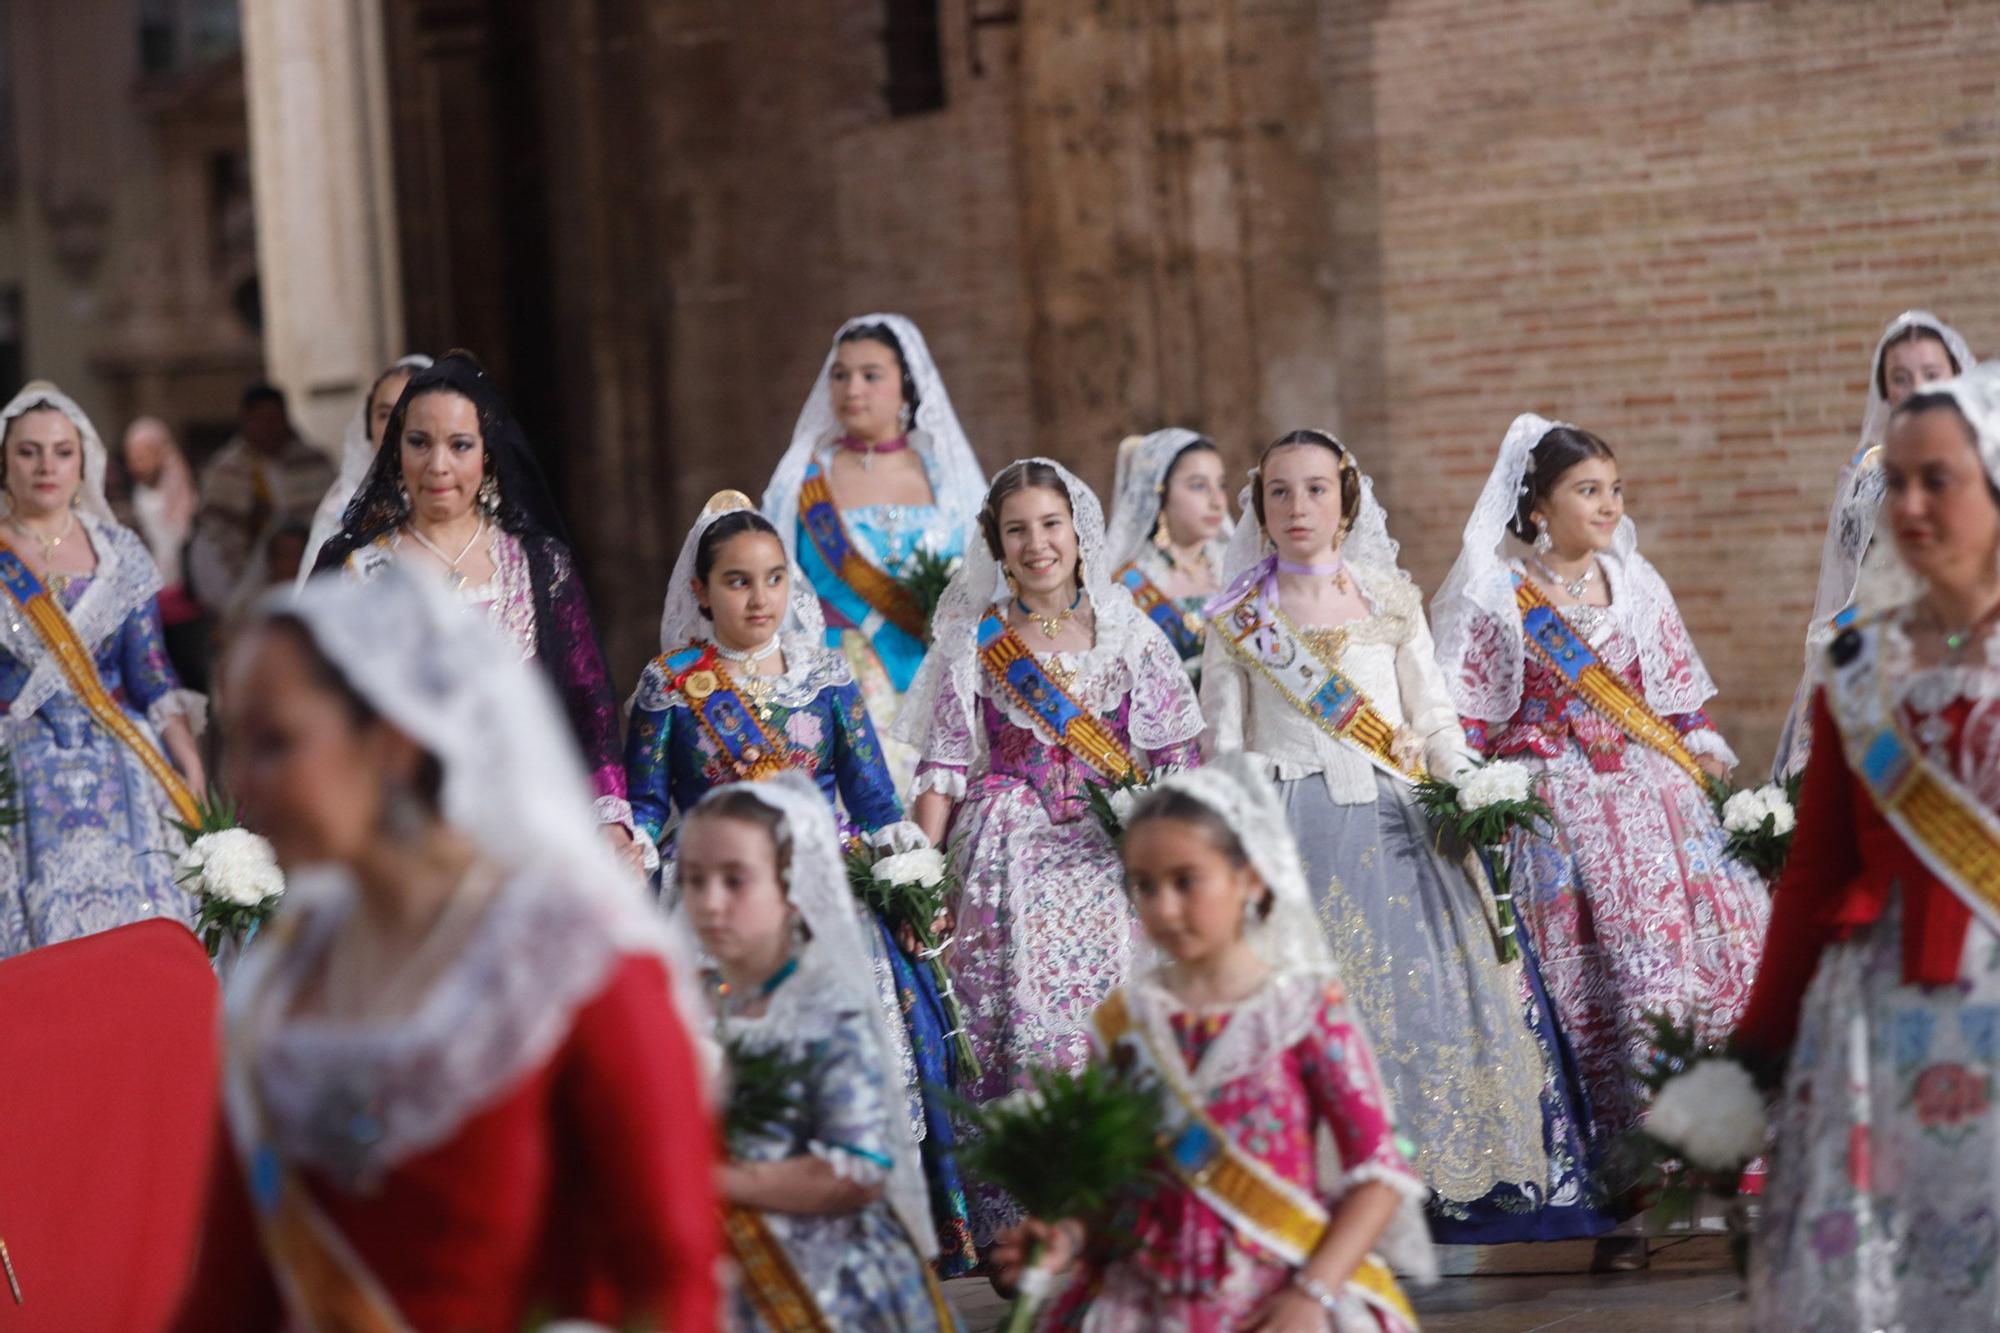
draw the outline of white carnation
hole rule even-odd
[[[281,895],[286,884],[269,841],[242,828],[232,828],[201,835],[180,858],[177,876],[201,894],[240,906],[255,907]]]
[[[1760,794],[1764,800],[1766,812],[1773,817],[1774,832],[1779,835],[1791,833],[1796,828],[1796,813],[1782,786],[1771,784],[1761,789]]]
[[[1723,1172],[1738,1169],[1764,1151],[1766,1135],[1766,1106],[1748,1071],[1735,1061],[1709,1058],[1665,1082],[1654,1098],[1644,1126],[1645,1132],[1698,1168]]]
[[[1468,812],[1480,810],[1495,804],[1524,802],[1531,797],[1531,782],[1529,773],[1523,765],[1510,761],[1501,761],[1472,768],[1458,785],[1459,808]]]
[[[1731,833],[1753,833],[1761,827],[1767,812],[1767,804],[1760,791],[1744,790],[1732,794],[1727,800],[1723,808],[1723,827]]]
[[[874,863],[871,869],[872,878],[893,885],[916,884],[926,888],[935,887],[942,882],[946,872],[946,862],[942,853],[933,847],[924,847],[883,857]]]
[[[1122,826],[1128,823],[1138,801],[1138,794],[1133,788],[1122,788],[1111,791],[1108,798],[1110,809]]]

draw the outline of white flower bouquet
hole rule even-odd
[[[1514,961],[1520,956],[1505,845],[1515,828],[1531,831],[1550,825],[1553,813],[1536,791],[1534,777],[1523,764],[1508,759],[1475,764],[1453,780],[1426,778],[1415,784],[1414,795],[1433,825],[1485,853],[1491,877],[1496,911],[1496,949],[1501,962]]]
[[[1786,861],[1796,827],[1797,779],[1784,784],[1768,784],[1760,788],[1735,791],[1725,796],[1717,792],[1717,814],[1728,837],[1726,849],[1729,855],[1753,868],[1768,879],[1774,879]]]
[[[1692,1025],[1655,1012],[1646,1019],[1651,1032],[1650,1059],[1635,1072],[1651,1094],[1645,1118],[1612,1156],[1607,1192],[1637,1191],[1656,1222],[1666,1224],[1691,1217],[1703,1198],[1736,1199],[1745,1170],[1767,1150],[1767,1100],[1751,1067],[1725,1048],[1701,1042]],[[1740,1211],[1731,1209],[1729,1217],[1740,1269],[1747,1240]]]
[[[956,1056],[958,1080],[977,1079],[983,1071],[965,1030],[962,1014],[942,957],[951,940],[938,938],[933,924],[946,915],[947,905],[957,886],[947,856],[934,846],[890,853],[873,848],[858,838],[850,840],[846,860],[849,886],[859,902],[882,917],[894,932],[906,928],[917,944],[916,961],[929,969],[940,996]]]
[[[175,881],[197,897],[195,929],[212,959],[227,942],[241,949],[274,911],[285,889],[285,879],[269,841],[241,827],[235,805],[213,786],[197,804],[199,823],[174,823],[189,844],[176,865]]]

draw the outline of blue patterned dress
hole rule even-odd
[[[13,821],[0,842],[0,959],[43,945],[158,916],[189,922],[195,903],[174,881],[175,865],[186,843],[169,821],[172,814],[164,790],[129,749],[97,723],[77,697],[17,604],[0,594],[0,756],[15,787]],[[100,558],[96,575],[72,580],[59,595],[107,690],[155,745],[158,725],[186,710],[188,700],[166,655],[155,597],[158,573],[137,535],[79,514]]]
[[[746,704],[762,703],[764,728],[791,746],[791,767],[808,772],[849,827],[872,834],[904,819],[867,706],[843,657],[787,633],[784,650],[788,672],[769,681],[760,701],[737,681]],[[959,1076],[944,1003],[928,969],[914,965],[882,921],[871,917],[870,934],[884,1006],[898,1014],[909,1044],[902,1056],[913,1135],[918,1138],[931,1184],[943,1272],[956,1276],[976,1264],[964,1192],[954,1158],[955,1137],[942,1098],[927,1090],[955,1088]],[[738,780],[737,771],[676,688],[663,653],[646,667],[634,697],[627,746],[627,780],[637,828],[672,860],[668,830],[713,787]]]
[[[813,1061],[813,1083],[796,1085],[788,1101],[811,1108],[804,1123],[734,1137],[729,1147],[732,1160],[774,1163],[813,1154],[832,1163],[843,1176],[866,1182],[887,1182],[897,1108],[878,1078],[883,1062],[870,1016],[850,1004],[851,989],[835,984],[814,966],[809,945],[798,970],[781,983],[765,1016],[724,1018],[723,1037],[759,1049],[778,1048]],[[947,1308],[943,1313],[916,1246],[884,1195],[857,1211],[831,1214],[762,1213],[764,1221],[813,1296],[830,1329],[930,1331],[957,1327]],[[763,1328],[750,1302],[739,1288],[731,1298],[730,1327],[739,1331]]]

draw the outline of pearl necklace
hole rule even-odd
[[[1536,556],[1532,560],[1537,570],[1549,585],[1561,587],[1571,598],[1581,600],[1598,573],[1597,561],[1593,558],[1585,572],[1573,580],[1565,579],[1549,567],[1540,557]]]
[[[463,590],[467,580],[460,568],[461,563],[471,552],[487,529],[483,513],[472,535],[461,549],[456,557],[450,556],[426,536],[412,523],[405,525],[405,530],[422,546],[448,567],[447,577],[450,587],[455,591]]]
[[[779,651],[781,645],[779,636],[775,635],[759,648],[744,650],[732,649],[717,643],[717,652],[724,660],[738,664],[760,664],[768,660]]]

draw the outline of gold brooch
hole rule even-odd
[[[682,683],[682,692],[690,701],[699,702],[715,692],[720,686],[720,682],[716,674],[709,670],[699,670],[690,674]]]

